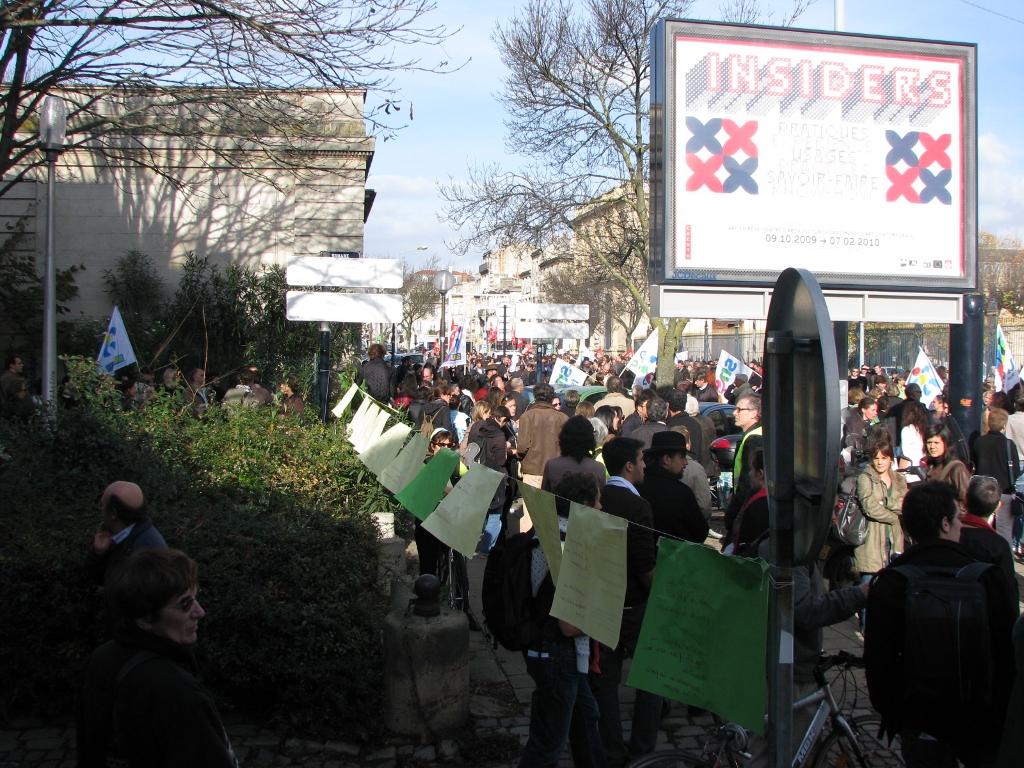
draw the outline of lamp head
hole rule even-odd
[[[63,99],[56,96],[48,96],[43,99],[40,111],[40,143],[43,149],[53,151],[61,151],[64,147],[66,131],[66,107]]]

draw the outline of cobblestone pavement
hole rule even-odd
[[[461,732],[431,744],[420,744],[398,738],[379,744],[368,745],[289,739],[236,718],[226,717],[226,726],[241,766],[303,766],[307,768],[426,768],[443,763],[502,768],[516,765],[528,732],[530,697],[533,687],[521,655],[500,649],[493,650],[479,631],[470,633],[471,723]],[[0,768],[68,768],[75,765],[73,722],[69,716],[52,720],[18,719],[0,723]],[[679,748],[700,749],[712,720],[709,715],[690,717],[686,706],[673,701],[671,709],[660,725],[659,749]],[[824,637],[824,651],[848,650],[860,654],[862,641],[855,618],[826,629]],[[471,603],[477,616],[481,616],[480,595],[485,559],[479,558],[470,561]],[[624,730],[628,737],[634,692],[624,685],[620,690]],[[1018,578],[1024,590],[1024,566],[1017,564]],[[563,767],[572,765],[567,751],[560,762]],[[866,697],[862,670],[857,681]],[[868,706],[862,699],[857,709]]]

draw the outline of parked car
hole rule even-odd
[[[700,413],[711,418],[715,425],[717,437],[710,445],[712,456],[718,465],[720,471],[731,472],[733,468],[737,447],[743,433],[734,423],[735,406],[727,403],[700,403]]]

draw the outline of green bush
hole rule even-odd
[[[122,412],[111,382],[96,379],[92,361],[71,361],[80,407],[60,412],[56,421],[0,422],[0,484],[7,499],[0,520],[0,598],[10,610],[0,629],[0,717],[68,711],[85,658],[110,635],[101,597],[82,572],[82,561],[99,519],[98,501],[103,488],[114,479],[135,481],[145,490],[154,522],[171,546],[181,548],[199,563],[206,612],[196,650],[206,683],[226,706],[295,732],[362,738],[378,729],[381,674],[379,631],[386,600],[377,585],[377,531],[370,512],[395,510],[392,501],[335,431],[311,418],[300,421],[265,407],[213,412],[202,419],[191,418],[180,401],[166,395],[139,412]]]

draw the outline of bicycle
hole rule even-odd
[[[845,651],[824,657],[814,671],[817,691],[793,703],[794,711],[818,704],[818,709],[794,756],[793,768],[896,768],[905,766],[897,738],[890,747],[880,736],[880,719],[875,713],[848,717],[843,713],[841,704],[845,699],[847,685],[852,681],[852,669],[863,666],[863,659]],[[702,752],[675,750],[651,753],[631,762],[626,768],[738,768],[750,758],[748,733],[740,726],[713,715],[714,723]],[[843,692],[838,703],[826,675],[832,668],[840,668],[833,681],[842,678]],[[819,740],[827,725],[829,730],[823,740]],[[859,692],[854,680],[852,690]],[[856,695],[851,709],[856,709]]]

